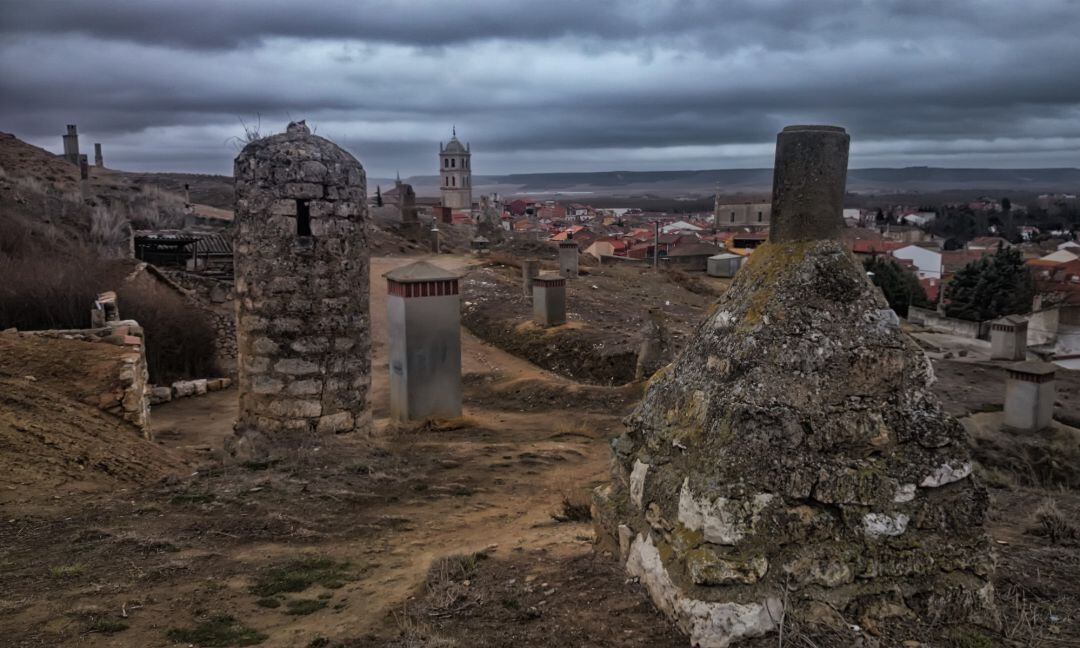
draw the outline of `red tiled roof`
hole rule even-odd
[[[860,254],[870,254],[876,252],[887,253],[907,246],[907,244],[897,241],[878,239],[856,239],[852,240],[848,240],[849,247],[853,253]]]
[[[953,273],[970,263],[990,254],[990,250],[953,250],[941,252],[943,272],[948,273]]]

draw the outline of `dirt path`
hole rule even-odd
[[[305,646],[315,638],[385,640],[401,631],[391,619],[424,583],[430,564],[440,557],[484,551],[497,561],[539,555],[547,562],[582,556],[592,549],[589,523],[558,523],[552,517],[568,492],[577,497],[607,477],[608,443],[632,397],[631,391],[578,385],[504,352],[463,331],[464,418],[450,429],[402,429],[387,422],[388,386],[385,272],[416,258],[372,259],[373,403],[378,428],[374,439],[350,439],[334,449],[336,461],[321,464],[317,457],[291,466],[245,467],[230,463],[219,451],[236,415],[235,389],[155,407],[152,423],[160,443],[188,459],[194,476],[144,492],[68,501],[47,518],[15,515],[10,530],[14,549],[2,557],[20,583],[0,600],[0,627],[10,627],[20,645],[167,646],[167,630],[188,627],[214,613],[225,613],[266,635],[263,646]],[[250,587],[270,567],[312,555],[350,563],[343,588],[322,591],[327,607],[307,616],[261,606]],[[440,256],[437,262],[447,268],[466,269],[470,258]],[[100,631],[102,619],[126,626],[114,633]],[[282,599],[310,599],[318,587]]]

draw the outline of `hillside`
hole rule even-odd
[[[0,335],[0,503],[42,501],[84,492],[113,492],[121,486],[146,485],[181,470],[181,462],[166,449],[141,437],[139,430],[96,407],[97,395],[114,387],[118,357],[124,353],[122,347],[71,340],[38,338],[5,332]]]
[[[183,197],[157,187],[137,184],[123,174],[106,168],[90,167],[90,176],[83,193],[77,168],[46,150],[29,144],[8,133],[0,133],[0,255],[22,256],[47,250],[64,251],[90,246],[109,256],[126,254],[128,228],[165,228],[177,226],[183,222]]]

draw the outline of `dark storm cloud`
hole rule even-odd
[[[894,164],[973,163],[985,158],[995,165],[1070,165],[1080,137],[1080,3],[1074,0],[1031,2],[884,0],[589,1],[355,2],[296,3],[246,0],[171,2],[128,0],[25,2],[0,0],[0,127],[55,148],[63,123],[78,123],[87,136],[107,140],[117,164],[226,171],[233,152],[226,140],[241,131],[238,119],[262,115],[267,129],[278,129],[289,117],[306,117],[325,134],[348,144],[377,174],[428,173],[435,144],[455,122],[477,150],[476,168],[484,173],[569,168],[768,165],[771,137],[786,122],[824,121],[846,125],[855,137],[854,161]]]

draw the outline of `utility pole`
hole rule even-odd
[[[659,239],[660,235],[660,225],[659,220],[654,220],[654,253],[653,257],[654,271],[658,270],[659,248],[660,243]]]

